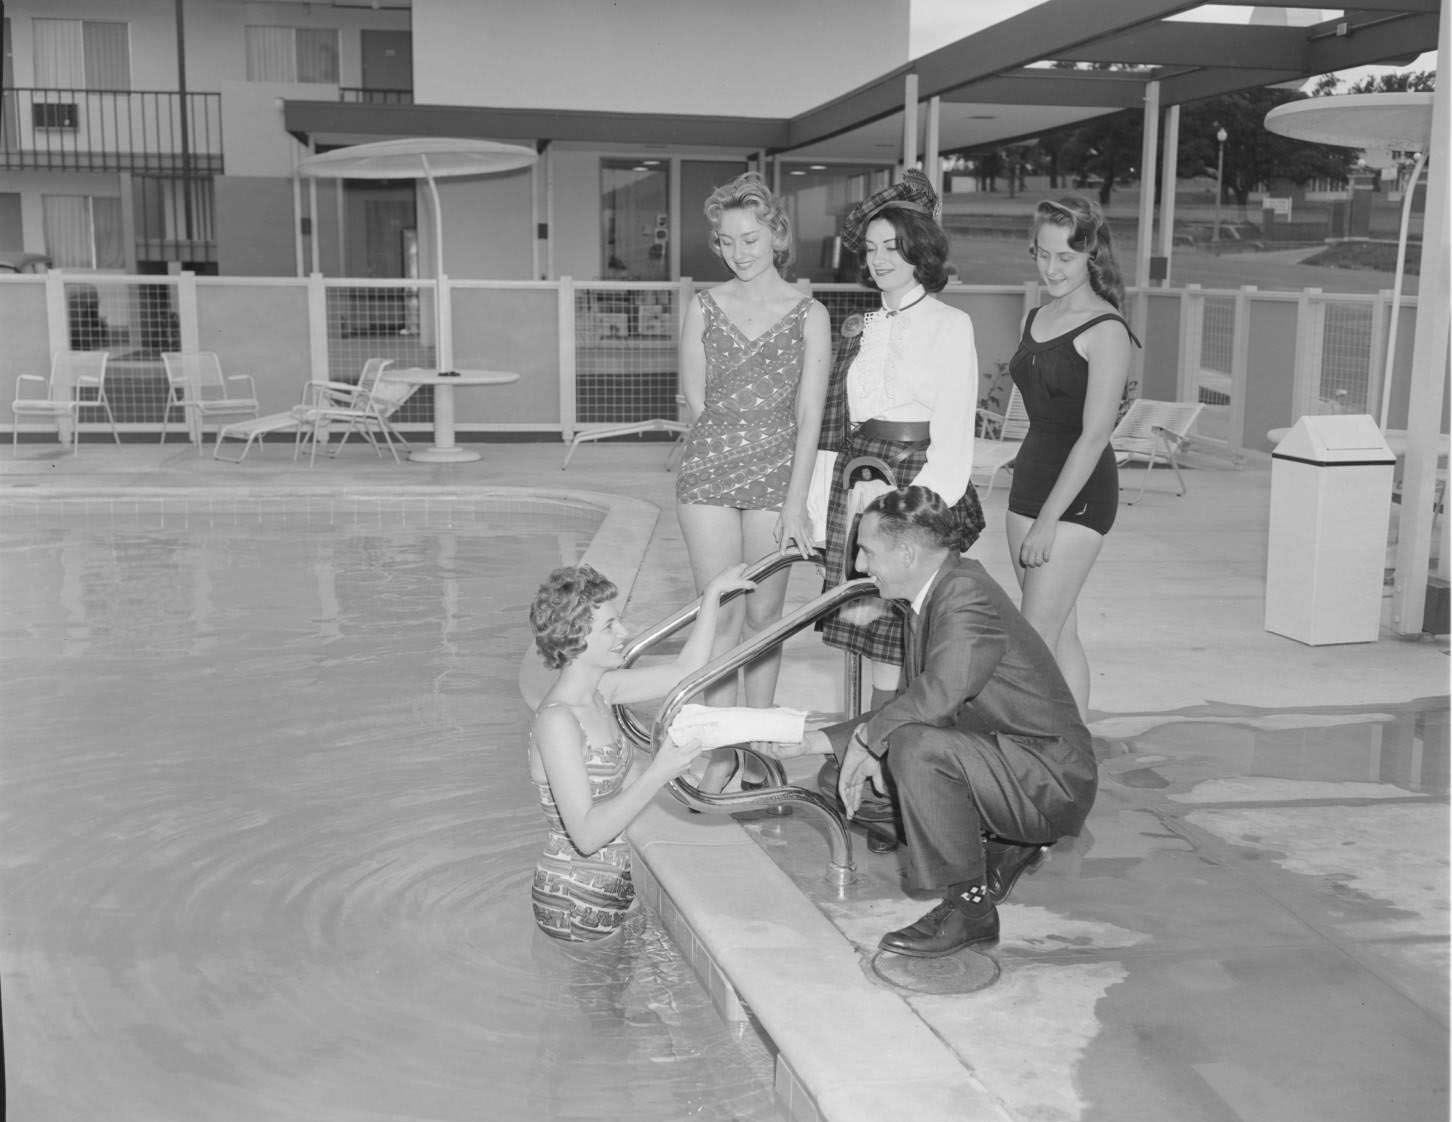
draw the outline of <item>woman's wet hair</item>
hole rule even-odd
[[[1111,231],[1099,206],[1083,196],[1069,195],[1056,200],[1043,200],[1037,205],[1031,227],[1030,253],[1037,253],[1038,230],[1045,225],[1051,225],[1068,230],[1068,244],[1071,249],[1088,254],[1088,270],[1091,287],[1103,299],[1120,311],[1124,305],[1124,286],[1120,269],[1114,254]]]
[[[554,569],[539,588],[529,611],[529,617],[537,649],[545,665],[551,669],[560,669],[586,648],[596,606],[614,599],[619,592],[616,585],[587,563]]]
[[[912,534],[931,545],[958,553],[966,552],[973,543],[974,537],[968,528],[936,491],[918,484],[893,490],[880,495],[867,506],[865,513],[875,513],[878,517],[878,530],[893,540]]]
[[[931,215],[916,210],[889,204],[871,215],[867,225],[879,219],[888,221],[894,230],[898,254],[914,268],[914,276],[927,292],[938,293],[946,287],[949,278],[948,265],[950,242],[948,235]],[[876,287],[864,250],[859,270],[859,282],[866,286]]]
[[[748,211],[771,232],[774,263],[779,272],[791,264],[796,256],[790,218],[782,199],[769,188],[758,172],[745,172],[714,190],[704,204],[704,214],[711,228],[709,243],[716,255],[721,256],[718,236],[724,212],[735,209]]]

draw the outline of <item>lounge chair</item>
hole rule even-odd
[[[684,439],[691,425],[681,418],[686,403],[683,395],[677,393],[675,397],[678,411],[676,418],[653,418],[637,422],[581,430],[576,433],[567,451],[561,466],[562,471],[568,468],[571,459],[581,443],[613,438],[621,436],[661,432],[674,434],[675,438],[668,453],[665,464],[666,470],[670,470],[676,457],[684,449]]]
[[[163,409],[160,442],[165,443],[170,415],[174,409],[182,409],[191,438],[202,453],[202,428],[209,418],[245,415],[255,418],[260,410],[254,383],[250,375],[223,375],[218,354],[207,351],[193,352],[162,352],[168,385],[167,399]]]
[[[84,408],[103,408],[110,423],[116,443],[120,445],[119,432],[105,391],[105,379],[109,352],[63,350],[53,354],[49,379],[36,375],[18,375],[12,409],[16,421],[12,426],[12,450],[16,448],[20,417],[25,416],[41,416],[56,421],[59,430],[63,420],[70,419],[72,454],[78,453],[80,412]],[[44,387],[44,393],[30,392]],[[60,442],[65,443],[63,429]]]
[[[1000,414],[987,409],[979,409],[979,416],[998,422],[998,434],[996,438],[980,438],[974,442],[973,475],[978,476],[987,471],[988,480],[984,495],[991,494],[999,471],[1011,469],[1029,428],[1029,417],[1017,386],[1013,386],[1004,413]]]
[[[303,422],[294,410],[270,414],[220,426],[217,431],[213,455],[214,459],[240,464],[254,443],[259,443],[268,435],[281,432],[297,432]],[[239,439],[245,441],[237,458],[222,455],[223,441],[229,439]]]
[[[1140,490],[1130,505],[1142,498],[1149,475],[1157,459],[1163,459],[1175,472],[1180,488],[1178,494],[1183,496],[1187,489],[1176,458],[1189,442],[1189,435],[1204,405],[1198,402],[1173,402],[1136,398],[1115,428],[1109,441],[1120,466],[1138,459],[1147,462]]]
[[[301,439],[305,436],[321,435],[311,414],[311,407],[320,402],[346,407],[372,388],[379,375],[394,360],[374,357],[365,362],[357,384],[341,382],[309,382],[305,387],[300,404],[285,412],[274,413],[231,423],[219,427],[212,458],[234,463],[241,463],[253,445],[269,435],[284,432],[294,432],[294,460],[298,456]],[[236,459],[222,454],[223,440],[243,440],[243,446]]]

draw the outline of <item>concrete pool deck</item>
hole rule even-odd
[[[820,830],[803,816],[745,823],[690,819],[665,800],[631,832],[642,859],[643,890],[705,978],[725,1015],[760,1025],[779,1051],[778,1088],[794,1119],[1151,1119],[1419,1119],[1447,1116],[1447,772],[1445,711],[1430,721],[1416,703],[1448,694],[1445,639],[1310,648],[1262,630],[1269,464],[1254,459],[1238,470],[1208,458],[1187,473],[1190,494],[1175,498],[1166,473],[1119,520],[1081,601],[1080,626],[1095,674],[1091,727],[1101,742],[1104,782],[1085,837],[1057,848],[1046,870],[1024,881],[1003,910],[1004,940],[986,955],[956,956],[934,975],[900,973],[874,955],[877,936],[927,908],[897,893],[894,858],[856,848],[861,880],[842,900],[817,887],[827,854]],[[639,558],[626,619],[642,626],[692,597],[662,443],[585,444],[561,474],[562,444],[477,444],[482,460],[460,466],[396,465],[360,447],[311,471],[280,444],[255,450],[242,465],[215,462],[184,445],[85,443],[76,457],[39,444],[0,460],[0,496],[11,499],[192,488],[285,499],[312,491],[397,490],[413,493],[501,486],[600,493],[653,503],[661,514],[617,523],[596,562]],[[808,634],[789,642],[780,700],[825,712],[838,706],[839,663]],[[984,501],[989,527],[974,553],[1004,583],[1012,583],[1001,531],[1006,488],[1001,485]],[[799,566],[791,585],[794,605],[816,593],[811,566]]]

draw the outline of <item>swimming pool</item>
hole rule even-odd
[[[776,1119],[769,1054],[752,1038],[729,1033],[684,961],[652,922],[606,950],[563,947],[534,932],[527,887],[545,831],[524,764],[526,712],[515,683],[528,632],[523,608],[546,570],[578,559],[601,521],[598,509],[564,503],[491,504],[237,498],[129,504],[109,501],[5,505],[0,523],[1,811],[5,827],[0,958],[9,1099],[13,1118],[306,1119]]]

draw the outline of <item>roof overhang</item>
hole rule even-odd
[[[287,100],[283,108],[284,127],[303,143],[313,143],[319,152],[340,146],[397,137],[459,137],[535,143],[538,148],[548,143],[576,143],[610,147],[727,149],[745,153],[778,148],[785,141],[789,122],[785,119],[666,114],[627,114],[595,111]]]
[[[1062,127],[1143,105],[1147,82],[1158,81],[1162,108],[1273,84],[1304,81],[1328,72],[1373,64],[1404,65],[1437,46],[1439,0],[1362,0],[1333,19],[1305,26],[1209,23],[1193,19],[1197,4],[1176,0],[1050,0],[894,69],[827,103],[789,119],[502,108],[286,101],[283,112],[287,130],[320,149],[389,137],[446,136],[668,150],[691,149],[889,163],[900,158],[909,75],[915,76],[918,101],[939,98],[938,151],[949,152],[1019,141]],[[1247,7],[1297,9],[1305,0],[1263,0]],[[919,151],[923,150],[927,115],[919,112]],[[1118,64],[1123,69],[1084,69]]]
[[[1373,64],[1405,64],[1437,46],[1439,0],[1373,0],[1328,21],[1300,27],[1202,22],[1192,18],[1198,4],[1175,0],[1047,0],[1037,6],[897,68],[836,99],[792,119],[787,150],[806,156],[841,154],[861,141],[871,145],[895,134],[900,151],[908,77],[915,74],[918,101],[940,98],[939,151],[949,152],[1025,139],[1055,128],[1142,105],[1147,82],[1158,81],[1161,107],[1282,83],[1304,81],[1332,71]],[[1300,8],[1301,0],[1276,0],[1243,7]],[[1119,65],[1133,70],[1070,69],[1076,65]]]

